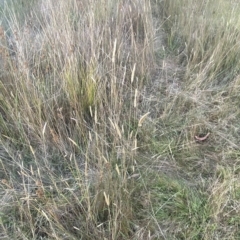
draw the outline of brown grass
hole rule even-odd
[[[0,144],[0,238],[5,239],[179,239],[239,239],[239,120],[239,48],[237,40],[239,36],[238,5],[232,1],[208,1],[204,3],[197,1],[152,1],[148,0],[128,1],[96,0],[86,1],[69,0],[65,1],[35,0],[21,3],[17,1],[8,2],[1,10],[2,22],[0,30]]]

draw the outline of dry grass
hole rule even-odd
[[[142,1],[142,4],[131,4],[127,2],[103,1],[82,2],[78,1],[62,1],[56,5],[54,1],[37,1],[28,12],[18,16],[19,11],[17,3],[7,6],[3,13],[8,17],[8,22],[1,32],[3,69],[1,73],[1,162],[2,196],[8,200],[3,202],[1,210],[3,214],[1,224],[3,237],[18,239],[81,239],[105,238],[110,239],[127,238],[133,234],[135,209],[132,199],[133,181],[131,175],[136,174],[134,169],[136,153],[136,135],[129,126],[141,117],[138,111],[137,92],[147,79],[151,70],[148,64],[153,61],[153,29],[151,25],[151,14],[150,3]]]
[[[151,1],[147,0],[129,1],[95,0],[87,1],[69,0],[56,3],[52,0],[36,1],[10,2],[1,10],[2,22],[0,33],[0,175],[1,182],[0,229],[2,239],[180,239],[238,239],[240,235],[239,226],[240,197],[239,172],[239,59],[240,50],[238,41],[239,31],[238,11],[240,6],[232,1],[207,1],[203,2],[186,0]]]

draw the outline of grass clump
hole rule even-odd
[[[166,28],[168,29],[169,33],[167,41],[170,48],[172,49],[176,49],[176,53],[179,54],[180,61],[187,65],[187,69],[190,75],[195,71],[197,75],[195,79],[199,77],[204,80],[198,80],[204,84],[208,84],[208,86],[217,85],[220,83],[225,84],[229,81],[229,79],[237,75],[239,71],[238,67],[239,65],[239,47],[236,40],[239,34],[239,21],[238,17],[239,9],[239,5],[234,1],[226,1],[224,0],[216,2],[212,1],[208,1],[201,3],[186,0],[185,2],[179,1],[163,1],[162,6],[166,20]],[[193,86],[195,86],[196,80],[193,80]]]
[[[153,30],[151,26],[150,2],[144,2],[139,6],[125,2],[101,1],[83,2],[71,0],[59,2],[56,6],[54,1],[37,1],[30,3],[28,11],[22,11],[16,2],[5,3],[2,12],[2,18],[7,24],[2,26],[1,37],[2,41],[1,100],[1,195],[3,199],[1,207],[1,230],[3,238],[26,239],[120,239],[129,238],[134,235],[134,205],[132,201],[133,181],[129,178],[134,172],[134,158],[136,154],[135,135],[131,133],[127,126],[132,119],[138,121],[137,104],[125,100],[133,97],[148,77],[151,69],[147,65],[146,61],[152,61],[152,46]]]

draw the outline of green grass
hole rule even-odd
[[[54,0],[10,1],[1,9],[2,23],[0,32],[0,238],[5,239],[147,239],[191,240],[210,239],[240,239],[239,202],[240,198],[239,159],[240,125],[239,96],[239,15],[240,5],[234,1],[220,0],[211,0],[203,2],[186,0],[142,1],[137,2],[104,0],[82,1],[75,0],[59,1],[57,5]]]

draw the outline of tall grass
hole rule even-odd
[[[71,0],[59,1],[47,0],[17,1],[7,1],[1,9],[0,48],[0,194],[0,238],[5,239],[180,239],[239,239],[239,224],[239,141],[239,58],[239,4],[235,1],[219,0],[199,1],[181,0],[154,1],[146,0],[129,1],[97,0]]]
[[[82,1],[70,0],[57,2],[49,0],[45,1],[36,1],[24,13],[17,2],[7,3],[2,11],[5,25],[1,27],[1,124],[1,176],[2,182],[1,227],[2,237],[6,239],[127,239],[134,235],[136,222],[135,213],[135,203],[133,202],[134,180],[131,175],[136,174],[135,161],[137,145],[136,134],[130,126],[139,120],[143,113],[139,111],[138,92],[149,77],[153,60],[153,44],[154,30],[152,26],[150,1],[140,1],[133,3],[126,1]],[[30,4],[26,0],[23,4]]]
[[[216,85],[221,81],[227,81],[238,73],[239,57],[240,50],[237,40],[239,36],[240,23],[238,18],[239,12],[239,5],[234,1],[204,1],[200,3],[196,1],[189,1],[164,1],[162,8],[166,19],[166,26],[169,30],[168,44],[173,49],[175,48],[180,49],[180,60],[187,65],[187,70],[189,75],[195,71],[200,80],[204,79],[203,83],[209,86]],[[196,85],[194,80],[193,86]]]

